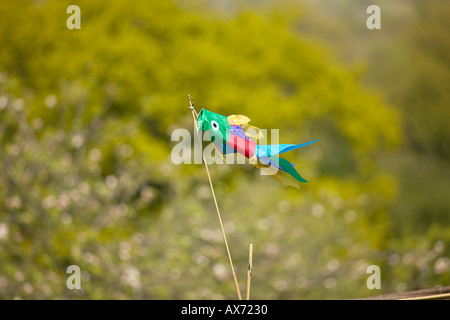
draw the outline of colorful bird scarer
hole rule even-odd
[[[264,171],[285,185],[291,186],[299,188],[299,182],[308,182],[295,170],[294,165],[285,159],[279,157],[278,155],[316,142],[318,139],[313,141],[301,144],[260,145],[256,142],[263,137],[262,132],[256,127],[249,125],[250,119],[242,115],[231,115],[227,117],[204,109],[202,109],[198,117],[198,131],[208,131],[215,146],[222,156],[229,153],[238,153],[248,158],[254,166]]]

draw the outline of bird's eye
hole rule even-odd
[[[217,131],[219,129],[219,125],[216,121],[212,120],[211,122],[211,126],[213,130]]]

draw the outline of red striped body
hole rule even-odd
[[[227,144],[239,153],[243,155],[248,158],[252,158],[254,156],[257,143],[250,139],[246,139],[236,135],[232,134],[230,134],[230,136],[227,142]]]

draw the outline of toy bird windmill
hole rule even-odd
[[[190,106],[197,131],[208,132],[215,147],[222,156],[231,153],[239,153],[248,159],[256,167],[264,171],[285,185],[299,188],[299,182],[304,183],[308,182],[294,169],[294,165],[285,159],[279,157],[280,154],[306,146],[319,140],[316,140],[300,144],[289,144],[263,145],[256,143],[261,137],[261,131],[256,127],[249,125],[250,119],[243,115],[235,115],[225,116],[203,109],[198,114],[195,109],[192,97],[188,95]],[[215,205],[230,264],[232,274],[238,299],[242,299],[227,240],[221,216],[205,156],[203,154],[203,159]],[[253,244],[250,244],[249,265],[249,269],[247,279],[247,291],[246,298],[249,299],[252,261]],[[200,144],[201,146],[201,137],[197,134]]]

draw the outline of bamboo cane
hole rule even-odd
[[[205,156],[202,155],[210,186],[213,198],[218,216],[219,222],[224,240],[226,249],[228,256],[234,283],[237,295],[239,300],[242,300],[242,298],[240,290],[239,285],[232,260],[225,232],[221,216],[217,201],[215,194],[214,189]],[[193,100],[188,93],[188,97],[190,105],[189,109],[191,109],[194,121],[195,129],[197,126],[198,115],[195,110]],[[199,135],[197,134],[198,139],[201,146],[201,140]]]
[[[247,285],[246,296],[246,300],[250,300],[250,290],[251,282],[252,266],[253,248],[253,243],[250,243],[249,250],[249,264],[247,274]]]

